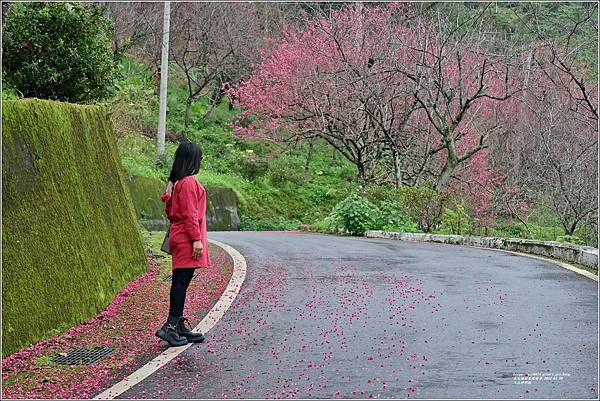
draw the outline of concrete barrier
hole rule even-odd
[[[594,269],[598,269],[598,249],[591,247],[559,242],[512,238],[485,237],[435,234],[393,232],[377,231],[366,231],[365,236],[371,238],[385,238],[406,241],[431,242],[471,246],[508,250],[549,257],[568,262],[576,263]]]
[[[163,182],[154,178],[131,175],[128,181],[137,217],[146,228],[151,231],[160,231],[165,230],[168,226],[168,221],[164,212],[164,203],[161,201],[160,196],[166,187]],[[229,188],[217,187],[206,187],[207,201],[206,217],[207,221],[207,226],[209,231],[238,231],[240,223],[237,211],[237,197],[234,191]]]

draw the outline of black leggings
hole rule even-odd
[[[170,292],[170,303],[169,314],[174,317],[178,317],[183,316],[183,312],[187,289],[196,270],[196,268],[177,268],[173,270],[171,289]]]

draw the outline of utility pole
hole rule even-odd
[[[170,1],[164,1],[164,8],[163,30],[162,45],[161,63],[160,78],[159,112],[158,124],[157,145],[157,154],[160,159],[164,158],[165,150],[166,115],[167,101],[168,64],[169,58],[169,42],[170,20]]]

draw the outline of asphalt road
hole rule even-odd
[[[246,257],[248,264],[246,280],[233,305],[207,336],[207,342],[192,346],[164,367],[119,397],[124,398],[560,398],[597,398],[598,368],[598,310],[597,283],[575,273],[538,260],[496,251],[450,245],[276,232],[210,232],[210,237],[233,246]]]

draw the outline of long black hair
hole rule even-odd
[[[197,174],[200,167],[200,162],[202,159],[202,153],[200,148],[196,143],[190,142],[184,142],[179,145],[176,151],[172,167],[169,178],[169,181],[174,183],[184,177]]]

